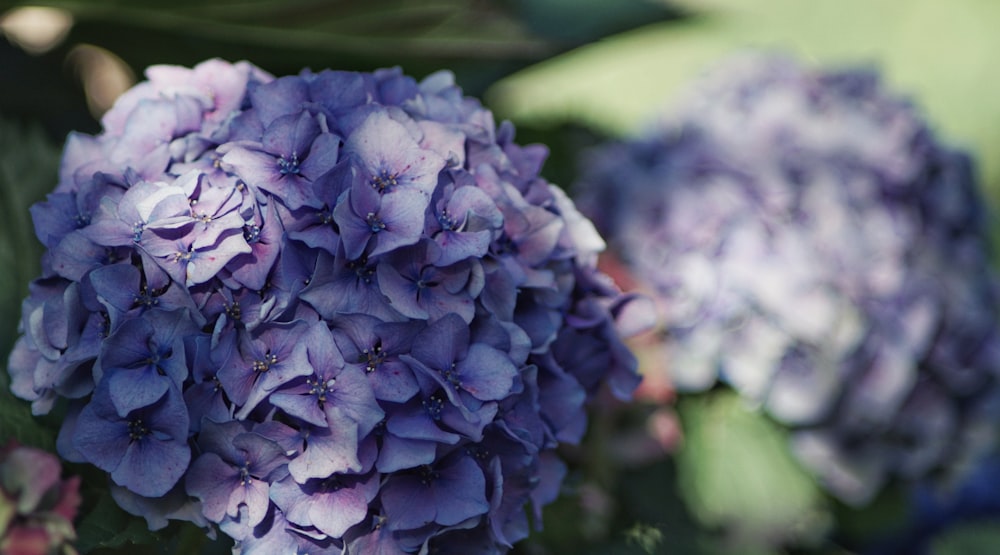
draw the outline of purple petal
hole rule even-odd
[[[185,440],[179,441],[174,439],[162,440],[149,436],[144,439],[130,444],[121,460],[121,464],[110,474],[114,482],[125,487],[134,492],[147,497],[158,497],[167,493],[184,474],[187,469],[191,454]],[[183,427],[187,428],[186,420]]]
[[[358,157],[363,163],[367,172],[367,179],[378,179],[384,175],[392,176],[397,184],[387,191],[390,194],[411,189],[428,198],[437,184],[437,175],[444,166],[444,160],[434,152],[420,148],[404,126],[390,118],[387,112],[375,111],[347,138],[343,150]]]
[[[486,482],[482,470],[470,457],[460,456],[450,465],[439,467],[439,476],[434,481],[434,501],[437,506],[436,522],[443,525],[453,525],[473,516],[486,513],[490,508],[486,500]]]
[[[420,477],[412,475],[398,475],[390,478],[383,487],[380,496],[387,520],[386,525],[392,530],[401,530],[414,529],[433,522],[439,509],[434,501],[431,488],[423,483]]]
[[[510,394],[514,379],[518,373],[517,367],[513,364],[508,355],[487,345],[480,343],[475,343],[470,346],[467,357],[456,365],[461,381],[461,387],[479,400],[499,400]]]
[[[265,127],[269,125],[280,116],[301,112],[304,104],[309,101],[308,86],[304,80],[297,76],[285,76],[260,86],[249,89],[248,93],[255,112],[258,117]]]
[[[285,390],[279,390],[271,394],[268,399],[269,403],[281,409],[286,413],[318,427],[324,427],[328,426],[327,416],[321,407],[317,397],[311,392],[309,384],[303,384],[299,391]]]
[[[194,384],[184,391],[184,398],[190,412],[191,433],[198,433],[203,430],[202,425],[203,420],[219,422],[232,419],[232,412],[226,402],[221,385],[215,379]]]
[[[227,420],[222,422],[206,421],[202,424],[202,431],[198,438],[198,446],[201,452],[210,452],[218,455],[231,466],[238,466],[244,462],[244,454],[233,444],[236,437],[247,432],[251,427],[250,422]]]
[[[110,253],[108,248],[97,244],[89,240],[81,232],[74,232],[65,236],[52,250],[52,269],[59,275],[71,281],[80,281],[86,273],[107,263]]]
[[[439,400],[425,400],[421,401],[414,400],[398,408],[389,414],[386,425],[387,430],[394,435],[403,438],[433,441],[448,444],[453,444],[458,442],[460,438],[457,434],[442,430],[428,414],[426,404],[444,403]]]
[[[396,266],[390,263],[384,263],[379,266],[377,274],[378,283],[382,291],[390,301],[393,308],[408,318],[419,320],[427,320],[430,316],[427,310],[419,303],[418,299],[423,289],[416,281],[400,273]]]
[[[109,370],[106,377],[108,381],[112,400],[118,412],[119,416],[124,417],[134,410],[151,405],[160,399],[172,385],[169,377],[159,375],[151,366],[139,369],[117,369]]]
[[[281,173],[281,164],[284,159],[273,155],[251,144],[237,147],[235,143],[229,143],[219,148],[218,152],[224,154],[222,160],[224,167],[253,187],[260,189],[269,193],[293,210],[306,206],[313,206],[319,204],[311,192],[311,181],[293,173]]]
[[[265,130],[263,141],[264,148],[270,153],[285,157],[295,156],[305,158],[313,141],[320,133],[320,128],[314,117],[307,111],[303,111],[297,114],[290,114],[276,118]]]
[[[322,133],[314,139],[305,160],[301,165],[302,174],[312,181],[316,182],[336,165],[339,159],[340,138],[335,135],[328,133]]]
[[[232,493],[239,485],[239,474],[232,465],[222,460],[216,453],[209,452],[201,455],[192,464],[187,474],[185,482],[186,491],[201,501],[203,512],[206,518],[216,523],[220,522],[226,515]]]
[[[245,455],[245,459],[234,461],[243,464],[249,464],[249,472],[254,476],[264,479],[268,479],[287,462],[287,457],[284,449],[275,441],[255,432],[237,434],[233,441],[233,446]]]
[[[232,259],[241,254],[248,254],[253,251],[241,233],[231,233],[221,237],[216,243],[202,245],[197,242],[192,245],[196,250],[194,255],[186,265],[186,279],[184,283],[189,287],[208,281],[217,275]]]
[[[242,507],[246,507],[247,520],[245,524],[249,527],[256,527],[266,516],[270,503],[268,483],[257,479],[249,479],[245,485],[238,484],[230,499],[228,513],[231,515],[238,514]]]
[[[311,428],[306,439],[306,449],[289,463],[289,472],[300,483],[311,478],[324,478],[338,472],[356,472],[362,469],[357,453],[358,439],[357,428],[356,425],[332,426],[328,428]]]
[[[345,362],[340,350],[335,342],[333,334],[325,323],[320,322],[311,326],[305,339],[307,346],[309,362],[315,370],[317,376],[324,378],[334,377],[340,373],[344,366]]]
[[[345,368],[337,375],[326,405],[327,419],[331,422],[335,419],[334,412],[341,414],[355,423],[358,427],[358,435],[364,437],[384,418],[385,414],[376,401],[372,388],[368,380],[362,372],[355,367]]]
[[[274,207],[264,207],[262,211],[262,221],[260,225],[250,222],[243,232],[252,236],[253,240],[248,242],[252,252],[234,257],[227,265],[227,269],[232,273],[233,279],[249,289],[256,290],[264,289],[268,276],[276,261],[283,244],[283,230],[281,222]]]
[[[392,360],[384,362],[368,375],[371,386],[376,399],[400,403],[407,401],[417,394],[419,387],[410,367],[401,361]]]
[[[451,368],[453,363],[465,356],[470,336],[469,326],[457,315],[446,315],[420,333],[414,341],[412,351],[413,357],[424,363],[433,370],[440,371]]]
[[[379,472],[388,473],[433,463],[436,455],[437,442],[427,440],[403,438],[390,434],[385,434],[376,465]]]
[[[429,201],[425,196],[417,192],[408,190],[401,190],[391,194],[383,195],[381,205],[377,217],[385,227],[381,232],[376,233],[377,243],[370,256],[373,256],[390,251],[398,247],[416,243],[423,234],[425,211]]]
[[[442,231],[434,236],[434,241],[440,248],[440,256],[433,261],[436,265],[447,266],[468,258],[480,258],[487,253],[494,234],[488,230],[473,232]]]
[[[333,537],[342,537],[348,528],[362,521],[367,515],[369,501],[362,492],[352,489],[342,489],[335,495],[329,495],[321,496],[310,504],[309,512],[310,520],[321,531]]]
[[[99,397],[84,407],[77,418],[75,432],[72,438],[72,446],[89,462],[108,472],[114,471],[119,465],[130,442],[127,425],[123,422],[102,417],[96,413],[95,403],[103,403]]]
[[[338,200],[332,216],[340,229],[341,243],[348,259],[355,260],[361,257],[373,235],[381,230],[377,225],[373,228],[381,200],[375,192],[364,188],[353,188],[344,192]]]

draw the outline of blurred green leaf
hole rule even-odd
[[[184,34],[209,36],[247,45],[263,45],[275,48],[299,47],[342,50],[360,54],[419,56],[443,56],[489,58],[499,56],[536,56],[545,54],[548,45],[522,31],[516,20],[499,8],[471,0],[438,0],[416,3],[405,0],[353,1],[284,0],[254,1],[227,0],[209,3],[190,1],[40,0],[29,4],[56,7],[69,11],[80,21],[114,21],[141,28],[173,30]]]
[[[129,551],[134,553],[137,545],[149,546],[161,540],[158,535],[148,530],[144,520],[129,514],[119,508],[108,492],[104,491],[94,506],[79,522],[77,526],[78,539],[76,546],[80,553],[85,554],[100,548],[118,548],[132,545]],[[152,551],[151,547],[142,552]]]
[[[709,538],[704,529],[699,527],[685,505],[678,490],[680,486],[677,464],[672,460],[666,459],[645,467],[625,470],[620,473],[615,497],[621,505],[616,529],[622,530],[621,543],[640,553],[645,553],[647,547],[655,547],[648,553],[678,555],[708,555],[720,552],[713,538]],[[657,531],[665,540],[652,546]]]
[[[676,17],[676,12],[653,0],[623,0],[610,5],[599,0],[587,0],[587,6],[571,5],[565,0],[434,0],[419,2],[411,0],[218,0],[28,0],[19,3],[54,7],[70,11],[76,21],[67,42],[94,44],[114,52],[137,72],[154,63],[193,64],[211,56],[232,60],[247,59],[276,74],[296,73],[303,67],[369,71],[377,67],[402,66],[408,74],[419,77],[443,68],[452,70],[467,93],[477,96],[497,78],[585,42],[641,24]]]
[[[541,36],[561,41],[581,43],[591,41],[606,35],[660,20],[676,18],[681,14],[663,2],[652,0],[617,0],[610,2],[603,0],[508,0],[516,7],[521,19],[529,29]]]
[[[13,342],[20,316],[20,301],[26,296],[29,281],[38,276],[41,247],[35,237],[28,207],[54,188],[57,178],[59,153],[37,126],[20,124],[0,118],[0,269],[0,332],[0,355],[5,361]],[[0,381],[6,384],[6,371]]]
[[[993,521],[971,523],[956,527],[934,540],[931,549],[931,555],[954,555],[991,554],[1000,553],[1000,522]]]
[[[837,526],[837,535],[854,545],[864,545],[888,534],[902,534],[915,516],[911,513],[913,509],[912,489],[898,482],[891,482],[882,489],[871,502],[861,508],[834,502],[832,510]]]
[[[403,0],[269,0],[265,1],[225,0],[219,2],[146,0],[132,1],[103,0],[40,0],[32,3],[61,8],[73,13],[76,22],[67,39],[68,43],[86,43],[103,47],[119,56],[139,74],[149,65],[160,63],[192,65],[212,56],[232,60],[246,59],[278,75],[296,73],[304,67],[367,71],[380,67],[401,65],[408,74],[420,77],[445,67],[454,70],[464,88],[475,95],[498,77],[566,49],[528,30],[515,12],[501,2],[484,2],[480,0],[434,0],[426,2]]]
[[[0,388],[0,445],[14,438],[22,444],[33,446],[53,452],[55,448],[55,432],[45,427],[33,416],[27,403],[14,397],[7,388],[6,365],[4,366],[3,384]]]
[[[529,68],[498,83],[487,97],[499,114],[518,120],[577,120],[617,134],[631,133],[648,121],[651,111],[670,101],[681,86],[729,52],[748,47],[785,50],[818,64],[874,64],[884,70],[891,87],[913,97],[945,135],[972,149],[978,156],[995,198],[1000,198],[1000,101],[1000,72],[995,71],[995,57],[1000,48],[1000,3],[989,0],[912,0],[904,3],[894,0],[768,0],[753,2],[683,0],[681,6],[697,12],[688,19],[652,25],[609,38]]]
[[[14,397],[9,390],[9,378],[7,372],[7,358],[14,341],[20,316],[20,301],[26,296],[28,283],[39,273],[40,245],[35,238],[28,208],[31,204],[45,195],[55,184],[58,165],[58,151],[49,143],[40,127],[19,123],[0,117],[0,269],[0,369],[0,443],[13,438],[22,443],[53,451],[55,432],[48,428],[32,415],[28,403]]]
[[[720,391],[682,399],[678,406],[684,428],[685,444],[676,455],[680,493],[695,517],[706,527],[721,530],[745,553],[787,543],[816,543],[829,528],[829,520],[822,494],[813,480],[798,465],[790,455],[784,431],[760,413],[747,408],[739,397],[730,391]]]

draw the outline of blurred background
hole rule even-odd
[[[862,65],[880,70],[891,89],[912,98],[944,141],[973,152],[992,213],[1000,206],[1000,74],[995,67],[1000,48],[1000,3],[990,0],[757,0],[215,0],[58,0],[43,2],[0,2],[0,268],[0,351],[5,359],[16,337],[20,303],[37,271],[41,249],[34,237],[27,208],[55,186],[60,147],[70,131],[100,132],[99,116],[153,64],[193,65],[210,57],[250,61],[276,75],[295,74],[303,68],[369,71],[395,65],[418,79],[439,69],[451,69],[467,95],[481,97],[497,117],[514,121],[520,143],[544,142],[552,150],[543,175],[563,187],[575,180],[579,153],[603,140],[633,135],[688,82],[733,51],[749,48],[780,50],[813,64],[837,67]],[[595,414],[590,436],[582,446],[564,453],[573,466],[561,499],[545,511],[545,528],[515,550],[524,555],[595,554],[1000,553],[1000,521],[992,518],[1000,497],[976,488],[971,507],[921,507],[919,496],[890,489],[865,508],[848,508],[826,497],[786,452],[783,429],[726,395],[675,398],[666,384],[646,384],[660,405],[604,406]],[[130,542],[150,541],[141,524],[110,507],[86,505],[80,528],[80,552],[128,552]],[[53,437],[2,384],[0,435],[51,448]],[[1000,471],[987,467],[980,478],[1000,489]],[[1000,225],[992,218],[993,235],[1000,238]]]

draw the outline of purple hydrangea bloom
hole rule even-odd
[[[108,473],[116,502],[157,529],[182,519],[232,537],[241,553],[331,553],[504,552],[540,522],[540,506],[552,501],[565,471],[554,451],[560,442],[578,442],[586,428],[586,403],[603,388],[627,399],[639,378],[616,330],[629,300],[595,266],[603,241],[562,192],[539,176],[546,149],[516,145],[511,124],[495,125],[492,115],[441,72],[419,83],[395,68],[366,73],[327,71],[275,78],[249,64],[210,60],[193,69],[157,66],[103,118],[104,133],[69,137],[57,190],[32,210],[38,237],[49,250],[23,308],[22,335],[9,360],[13,391],[41,415],[64,403],[66,416],[57,444],[63,458],[93,464]]]
[[[202,512],[207,519],[220,524],[227,533],[239,539],[245,536],[265,518],[269,505],[269,486],[277,479],[287,475],[287,461],[284,451],[278,443],[249,430],[249,422],[232,420],[218,424],[206,419],[198,439],[201,454],[191,465],[186,475],[185,484],[187,492],[201,501]]]
[[[577,199],[620,255],[632,279],[658,299],[660,322],[652,371],[662,364],[680,391],[703,391],[722,381],[736,390],[751,404],[792,429],[792,449],[834,495],[852,504],[864,504],[891,478],[910,479],[964,465],[955,463],[983,448],[981,428],[993,419],[1000,362],[997,284],[989,267],[985,216],[968,156],[941,144],[909,103],[887,92],[875,73],[868,71],[817,72],[784,58],[755,55],[738,58],[707,78],[675,113],[638,140],[611,145],[590,155]]]
[[[188,442],[188,412],[178,389],[172,386],[166,389],[161,396],[147,405],[123,413],[116,405],[111,383],[109,379],[101,380],[89,404],[82,409],[76,420],[72,441],[77,453],[85,460],[108,472],[115,483],[143,496],[158,497],[166,494],[186,472],[191,458],[191,452]]]

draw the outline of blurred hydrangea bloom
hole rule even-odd
[[[722,381],[793,430],[792,449],[833,494],[850,503],[863,504],[889,479],[918,477],[980,450],[984,430],[995,413],[1000,346],[997,330],[997,287],[989,268],[983,203],[976,191],[973,168],[967,155],[942,145],[908,102],[887,92],[875,73],[868,71],[815,72],[783,57],[755,54],[738,57],[704,79],[674,114],[639,139],[589,153],[578,188],[581,210],[592,217],[635,280],[658,297],[660,318],[657,364],[670,375],[679,391],[703,391]]]
[[[7,555],[24,555],[73,554],[77,553],[70,543],[77,538],[73,523],[81,500],[79,493],[79,477],[61,478],[62,468],[57,456],[42,450],[11,442],[0,450],[0,553]]]
[[[249,64],[210,60],[192,69],[156,66],[103,117],[103,134],[68,138],[58,188],[32,210],[38,236],[47,248],[43,271],[23,305],[23,334],[9,360],[13,391],[41,414],[63,401],[69,408],[57,445],[65,459],[93,464],[110,474],[114,499],[158,529],[174,518],[222,529],[243,553],[500,553],[525,536],[543,505],[554,499],[565,469],[553,450],[559,442],[579,442],[586,427],[585,404],[602,387],[625,399],[638,383],[634,359],[621,342],[615,326],[629,301],[595,265],[604,243],[564,194],[538,175],[547,150],[514,143],[514,128],[462,94],[447,72],[417,82],[396,68],[368,73],[326,71],[275,78]]]

